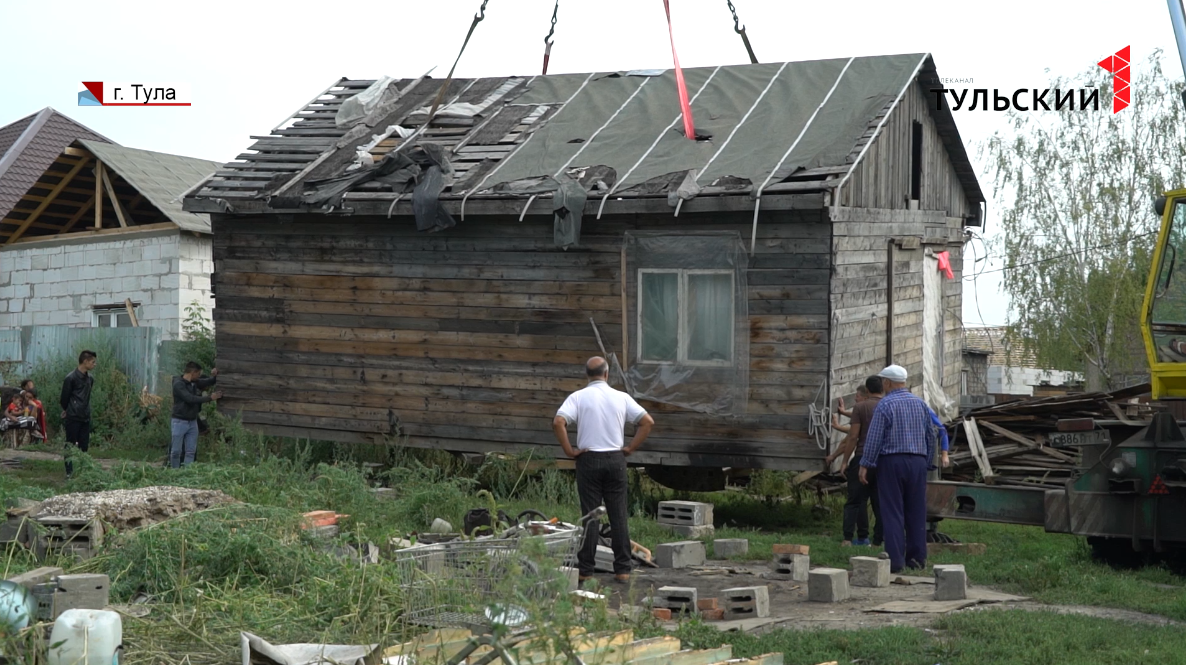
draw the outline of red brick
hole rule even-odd
[[[794,554],[809,555],[809,546],[793,544],[773,544],[773,554]]]
[[[708,598],[698,599],[697,604],[697,608],[699,611],[712,610],[718,609],[718,599],[714,597],[712,598]]]
[[[672,620],[672,613],[670,609],[664,608],[652,608],[652,614],[654,618],[663,621],[668,621]]]
[[[706,621],[720,621],[724,619],[724,608],[717,608],[719,609],[702,610],[700,613],[701,618]]]

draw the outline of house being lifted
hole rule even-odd
[[[211,308],[209,281],[212,263],[208,216],[182,211],[180,195],[218,170],[218,163],[120,146],[48,107],[0,129],[0,330],[39,326],[101,327],[150,326],[160,329],[163,340],[179,337],[185,308],[195,301]]]
[[[657,425],[647,445],[631,459],[656,471],[684,467],[818,469],[828,444],[828,405],[890,361],[906,365],[919,392],[942,412],[957,400],[961,368],[960,269],[964,225],[978,225],[983,198],[949,109],[927,92],[937,73],[928,54],[686,69],[696,137],[685,137],[672,70],[453,80],[428,123],[441,80],[339,80],[185,199],[186,211],[212,214],[221,407],[272,434],[366,443],[404,434],[411,445],[471,452],[535,449],[537,455],[557,456],[550,420],[566,394],[583,386],[583,361],[605,350],[619,361],[612,378],[653,411]]]

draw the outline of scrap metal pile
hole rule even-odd
[[[1060,439],[1065,437],[1058,429],[1058,420],[1084,419],[1089,427],[1111,423],[1131,427],[1144,426],[1151,416],[1155,408],[1134,399],[1149,392],[1149,384],[1144,384],[1109,393],[1099,392],[1035,398],[973,409],[947,425],[951,442],[951,468],[943,470],[943,479],[968,482],[978,480],[988,483],[1045,487],[1060,487],[1067,481],[1079,462],[1078,449],[1071,447],[1062,447]]]

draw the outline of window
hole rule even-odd
[[[923,124],[915,120],[912,125],[911,170],[911,199],[917,201],[921,199],[922,176],[923,146]]]
[[[671,363],[693,365],[732,365],[734,343],[734,272],[717,270],[681,270],[645,269],[639,271],[638,328],[640,332],[639,361],[646,363]]]
[[[102,328],[133,327],[131,318],[125,305],[121,304],[119,305],[113,305],[95,306],[93,309],[93,326]],[[133,310],[139,315],[139,303],[133,303]]]

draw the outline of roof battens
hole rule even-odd
[[[649,77],[644,77],[641,84],[636,89],[603,124],[588,137],[580,147],[554,174],[553,178],[559,177],[594,140],[601,132],[607,128],[610,124],[652,79]],[[537,195],[532,195],[527,202],[522,211],[520,217],[520,222],[525,217],[526,212],[537,197]]]
[[[758,187],[755,193],[755,204],[752,227],[750,255],[756,250],[756,236],[762,191],[767,187],[774,175],[782,166],[785,161],[799,144],[819,113],[830,99],[856,57],[851,57],[847,62],[823,100],[819,104],[797,136],[762,184]]]
[[[668,126],[664,128],[654,140],[647,150],[622,177],[618,179],[608,193],[603,197],[599,206],[596,219],[600,219],[606,200],[623,184],[627,181],[629,177],[650,154],[662,139],[681,119],[683,114],[678,113]],[[691,99],[689,105],[693,104],[720,70],[722,66],[717,66]]]
[[[497,166],[463,196],[460,211],[460,218],[463,222],[465,218],[465,205],[470,195],[480,190],[483,185],[521,150],[525,146],[536,136],[537,132],[532,132],[518,147],[507,156],[501,160]],[[595,73],[590,73],[578,88],[572,94],[569,98],[565,100],[557,114],[563,111],[566,106],[570,102],[586,87],[590,80],[594,77]]]
[[[888,120],[893,110],[897,107],[905,93],[915,82],[922,67],[930,56],[927,52],[922,57],[903,87],[878,124],[873,133],[865,144],[845,175],[834,189],[834,200],[838,201],[840,192],[843,186],[851,176],[865,154],[875,141],[884,125]]]
[[[771,78],[761,93],[753,103],[738,123],[731,131],[726,139],[704,166],[698,172],[695,179],[697,183],[703,174],[728,145],[737,132],[744,124],[772,87],[774,83],[785,69],[789,63],[785,61]],[[681,198],[677,203],[675,210],[674,216],[678,217],[679,212],[682,205],[683,199]]]

